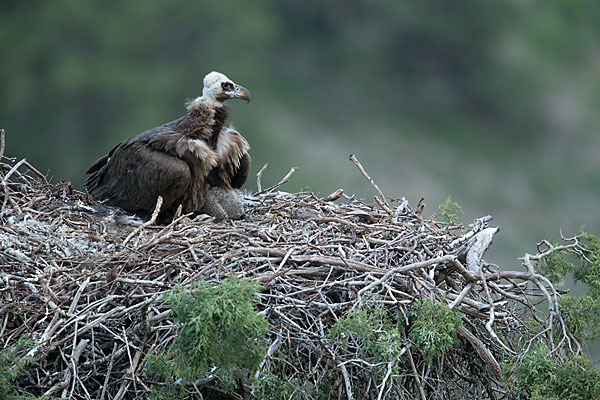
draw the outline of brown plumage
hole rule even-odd
[[[234,128],[225,127],[229,109],[222,103],[229,98],[251,99],[247,89],[235,84],[224,75],[216,72],[211,72],[204,79],[203,95],[188,104],[186,114],[175,120],[141,133],[122,142],[93,164],[85,173],[89,175],[85,186],[94,198],[146,218],[152,213],[158,196],[164,197],[159,220],[165,222],[172,219],[180,204],[184,213],[196,213],[201,211],[204,205],[207,191],[210,187],[218,187],[228,191],[242,187],[247,177],[251,162],[248,143]]]

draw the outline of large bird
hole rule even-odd
[[[96,199],[146,218],[150,216],[155,207],[159,195],[164,199],[158,221],[172,220],[180,204],[184,213],[197,213],[202,211],[209,189],[214,187],[226,192],[241,187],[246,180],[251,162],[248,143],[233,127],[227,127],[228,109],[224,104],[226,100],[234,98],[250,101],[250,92],[245,88],[236,84],[223,74],[213,71],[204,77],[202,96],[188,103],[186,115],[158,127],[152,128],[121,142],[106,155],[97,160],[85,173],[89,175],[85,185],[90,194]]]

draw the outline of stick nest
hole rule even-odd
[[[375,206],[337,192],[324,199],[312,193],[282,193],[273,188],[254,194],[245,193],[246,218],[240,221],[215,223],[208,216],[182,216],[165,226],[150,225],[98,203],[67,183],[51,184],[27,162],[2,157],[0,169],[0,347],[10,349],[21,336],[33,339],[36,343],[23,354],[36,360],[13,385],[19,393],[83,399],[142,399],[162,383],[149,379],[144,371],[146,354],[167,350],[179,333],[161,296],[171,289],[203,280],[215,285],[230,275],[259,281],[262,286],[256,307],[269,322],[271,346],[255,376],[284,375],[298,384],[295,398],[313,398],[326,387],[331,398],[455,398],[499,398],[506,394],[499,362],[518,359],[520,349],[543,341],[553,348],[580,351],[555,312],[558,294],[548,280],[533,270],[534,255],[523,258],[524,271],[502,271],[482,258],[498,228],[486,227],[491,217],[480,218],[468,228],[421,216],[423,207],[412,208],[405,200],[390,205],[380,192]],[[411,310],[422,299],[429,299],[457,311],[461,320],[452,347],[428,360],[410,334]],[[399,326],[399,349],[391,360],[365,349],[366,339],[348,330],[345,344],[328,335],[333,325],[359,309],[381,310]],[[184,387],[190,398],[217,398],[216,379],[209,377]],[[248,398],[252,387],[248,384],[222,398]],[[537,319],[542,329],[532,335],[524,321]],[[370,334],[376,338],[381,327],[374,325]]]

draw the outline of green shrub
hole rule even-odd
[[[578,339],[584,341],[592,341],[600,337],[600,298],[595,298],[589,295],[576,297],[574,296],[565,296],[560,299],[559,304],[560,313],[564,320],[570,332]]]
[[[396,318],[392,319],[382,306],[368,301],[361,309],[353,309],[343,318],[339,320],[333,325],[328,334],[330,339],[341,342],[342,346],[347,347],[351,337],[361,348],[367,357],[372,357],[374,362],[388,362],[398,357],[405,346],[402,333],[403,318]],[[420,299],[415,302],[409,311],[410,324],[409,337],[422,352],[425,358],[429,360],[445,351],[453,345],[456,338],[456,332],[461,323],[460,315],[455,311],[443,305],[428,299]]]
[[[580,240],[583,245],[589,252],[585,254],[588,261],[582,261],[582,265],[574,271],[574,277],[588,285],[590,289],[590,294],[595,298],[600,299],[600,238],[592,234],[584,233]]]
[[[178,400],[186,398],[186,394],[185,389],[181,386],[177,386],[173,384],[170,384],[163,387],[154,388],[150,393],[147,400]]]
[[[537,271],[548,278],[554,283],[562,282],[568,273],[572,273],[575,280],[584,283],[589,289],[585,295],[579,296],[563,296],[559,302],[559,311],[569,329],[579,340],[586,341],[596,340],[600,335],[600,238],[588,233],[583,233],[579,239],[580,244],[586,249],[581,257],[578,253],[577,257],[565,250],[560,250],[542,258],[537,264]],[[577,258],[580,260],[577,265]]]
[[[26,339],[21,339],[7,349],[0,352],[0,399],[11,399],[16,398],[12,386],[12,382],[13,382],[24,374],[26,369],[33,361],[31,358],[23,357],[22,354],[26,353],[33,345],[33,341]]]
[[[302,396],[302,391],[300,388],[301,385],[297,379],[293,379],[286,380],[276,375],[270,374],[269,375],[260,377],[256,382],[252,395],[252,399],[261,400],[273,400],[288,399],[295,395],[295,399],[302,399],[307,398]]]
[[[580,281],[589,287],[589,294],[596,298],[600,298],[600,238],[596,237],[595,235],[583,232],[579,240],[580,244],[585,248],[584,257],[578,256],[580,262],[578,266],[575,262],[576,258],[572,254],[565,250],[560,250],[542,258],[537,264],[536,268],[538,272],[550,279],[553,283],[557,283],[563,280],[568,272],[572,273],[576,281]]]
[[[458,213],[462,212],[462,208],[457,202],[453,202],[450,195],[445,201],[441,203],[435,215],[438,216],[443,216],[449,224],[453,224],[457,221]]]
[[[600,371],[593,366],[591,362],[579,357],[569,361],[561,365],[558,361],[550,356],[548,350],[545,346],[541,346],[527,353],[521,362],[517,362],[506,366],[505,371],[508,378],[512,377],[517,385],[510,390],[516,390],[516,393],[529,393],[529,400],[587,400],[600,398]]]
[[[172,308],[174,320],[181,328],[180,334],[170,350],[174,353],[173,364],[177,377],[192,380],[202,377],[215,366],[217,369],[216,373],[229,378],[237,372],[255,370],[262,360],[267,348],[266,336],[268,332],[268,322],[256,312],[254,304],[259,287],[254,281],[230,277],[214,287],[203,281],[198,282],[188,291],[181,289],[172,292],[165,296]]]
[[[61,400],[60,398],[48,396],[41,396],[41,397],[26,395],[20,395],[16,393],[11,384],[25,374],[27,367],[33,364],[34,360],[29,357],[22,356],[26,353],[36,344],[33,340],[22,337],[14,344],[0,353],[0,400]]]
[[[447,350],[453,345],[456,338],[457,330],[461,323],[460,315],[454,310],[450,309],[444,305],[429,299],[425,298],[416,301],[411,308],[409,314],[411,322],[409,333],[409,337],[422,352],[426,360],[430,361],[435,357]]]
[[[575,270],[575,264],[569,261],[570,256],[568,252],[564,250],[561,250],[547,256],[540,261],[537,266],[537,271],[549,279],[554,284],[564,281],[566,274]]]
[[[388,362],[399,356],[404,345],[401,332],[401,326],[392,319],[381,305],[367,300],[361,309],[357,308],[350,310],[345,317],[337,321],[331,328],[328,333],[328,338],[341,342],[342,346],[347,348],[351,337],[361,348],[367,357],[371,357],[376,362]]]
[[[175,366],[173,360],[168,358],[166,354],[162,353],[157,354],[153,353],[149,353],[145,358],[145,374],[150,377],[154,377],[161,378],[165,380],[171,379],[175,370]]]

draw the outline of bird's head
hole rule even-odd
[[[251,96],[249,90],[235,83],[222,73],[213,71],[206,75],[203,82],[204,86],[202,96],[206,100],[221,103],[228,99],[235,98],[245,100],[249,103]]]

